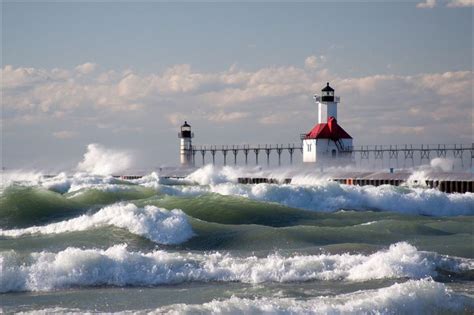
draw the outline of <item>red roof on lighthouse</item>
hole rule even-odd
[[[342,127],[338,125],[337,120],[332,116],[328,118],[328,123],[321,123],[314,126],[310,132],[306,134],[305,139],[329,139],[333,140],[344,139],[353,139]]]

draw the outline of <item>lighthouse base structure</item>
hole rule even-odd
[[[319,163],[331,165],[338,164],[348,164],[352,162],[352,139],[341,139],[338,141],[334,141],[330,139],[303,139],[303,163]]]
[[[352,162],[352,157],[353,139],[342,127],[338,125],[337,120],[332,116],[328,118],[327,123],[319,123],[308,133],[302,136],[303,143],[302,147],[303,151],[303,163],[316,163],[328,165],[346,164]]]

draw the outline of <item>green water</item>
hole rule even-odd
[[[276,254],[284,257],[345,254],[366,256],[386,251],[391,244],[404,242],[416,247],[419,252],[431,252],[431,257],[461,257],[468,266],[474,257],[473,243],[474,216],[426,216],[373,209],[360,210],[342,209],[326,212],[305,210],[274,202],[254,200],[237,195],[221,195],[204,189],[199,193],[166,194],[166,190],[149,188],[129,183],[115,182],[116,189],[83,188],[76,191],[61,193],[38,186],[11,185],[5,188],[0,196],[0,227],[3,231],[20,230],[35,226],[45,226],[83,217],[85,221],[105,207],[119,202],[133,204],[140,208],[152,206],[170,210],[179,209],[185,213],[186,220],[193,232],[193,237],[176,244],[162,244],[154,242],[150,238],[112,224],[98,225],[79,230],[64,231],[60,233],[27,233],[16,236],[0,235],[0,250],[4,256],[9,252],[20,256],[11,261],[6,258],[6,269],[10,264],[31,265],[37,252],[60,253],[71,247],[81,249],[106,250],[118,244],[126,244],[128,252],[150,253],[156,250],[179,254],[193,253],[197,254],[220,253],[243,258],[253,256],[257,259]],[[318,280],[279,282],[245,283],[238,281],[197,281],[163,284],[113,286],[91,280],[85,285],[58,285],[53,289],[33,291],[23,289],[13,290],[12,278],[0,280],[0,286],[8,289],[1,295],[3,311],[8,312],[39,310],[116,312],[121,311],[148,311],[178,304],[203,304],[213,300],[225,301],[233,297],[255,299],[281,297],[305,301],[324,296],[336,297],[359,292],[374,292],[410,280],[410,277],[383,277],[364,281],[334,280]],[[436,264],[434,281],[441,283],[464,299],[459,309],[451,310],[461,313],[472,312],[472,302],[474,273],[471,268],[444,267]],[[59,273],[44,275],[48,277],[62,277]],[[70,272],[66,264],[60,269]],[[136,220],[148,220],[145,216]]]

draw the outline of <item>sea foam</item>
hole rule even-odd
[[[221,300],[215,299],[209,302],[201,304],[175,304],[153,309],[149,309],[137,311],[133,310],[125,310],[112,314],[166,314],[170,315],[179,314],[287,314],[430,314],[465,313],[472,313],[474,306],[473,300],[466,296],[454,292],[444,284],[436,282],[430,279],[421,279],[419,280],[412,280],[377,289],[360,291],[332,296],[320,296],[307,299],[298,299],[287,297],[268,297],[246,298],[234,296]],[[49,314],[53,313],[68,314],[93,314],[97,312],[74,308],[57,307],[16,313],[20,314]]]
[[[197,170],[186,178],[200,184],[195,186],[175,187],[164,191],[168,193],[185,194],[195,195],[199,193],[211,192],[226,195],[240,196],[260,201],[280,203],[287,206],[316,211],[326,211],[330,212],[342,209],[392,211],[401,213],[440,216],[474,215],[474,193],[456,194],[447,194],[434,189],[426,189],[426,187],[399,187],[387,185],[377,186],[355,186],[341,184],[328,180],[328,173],[323,173],[307,169],[299,169],[263,170],[228,166],[220,168],[208,165]],[[242,185],[237,184],[237,178],[242,176],[257,177],[267,177],[281,179],[292,177],[292,183],[283,185],[273,184]],[[411,178],[427,176],[423,173],[433,168],[422,167],[419,171],[414,170]]]
[[[78,170],[87,172],[92,174],[105,175],[109,175],[121,172],[128,169],[132,166],[134,158],[131,152],[123,150],[119,150],[107,148],[99,144],[89,144],[87,147],[87,151],[84,155],[84,159],[77,166]]]
[[[466,296],[454,292],[444,284],[435,282],[429,278],[419,280],[412,280],[377,289],[360,291],[332,296],[320,296],[307,299],[298,299],[287,297],[268,297],[246,298],[234,296],[227,299],[215,300],[202,304],[173,304],[156,309],[134,310],[124,310],[113,314],[204,314],[436,314],[459,313],[472,313],[474,306],[473,300]],[[73,308],[55,307],[45,309],[22,312],[16,314],[50,314],[54,313],[67,314],[95,314],[95,311]]]
[[[464,296],[455,294],[443,284],[435,282],[429,279],[413,280],[383,288],[333,296],[323,296],[306,300],[290,298],[258,298],[254,299],[234,297],[224,300],[216,300],[200,305],[175,304],[151,311],[150,314],[194,314],[198,313],[213,314],[253,314],[257,313],[286,314],[396,314],[429,314],[465,311],[474,307],[472,300]]]
[[[87,214],[68,220],[41,226],[36,226],[20,229],[0,230],[0,236],[17,237],[30,234],[54,234],[78,231],[82,231],[94,228],[108,226],[114,226],[125,229],[134,234],[142,236],[160,244],[178,244],[188,240],[194,235],[186,216],[181,210],[175,209],[171,211],[153,206],[147,206],[140,208],[133,204],[129,203],[119,203],[102,208],[94,214]]]
[[[54,177],[49,178],[45,178],[41,181],[40,185],[48,189],[61,193],[66,193],[79,192],[85,189],[92,189],[104,191],[118,191],[130,189],[130,185],[122,185],[118,180],[111,176],[94,175],[86,173],[79,172],[72,175],[66,175],[65,173],[61,173]]]
[[[333,212],[341,209],[358,210],[370,210],[391,211],[399,213],[438,216],[474,215],[474,193],[454,194],[447,194],[434,189],[411,187],[398,187],[387,185],[377,186],[359,186],[345,185],[329,181],[321,175],[305,175],[295,176],[292,184],[279,185],[275,184],[242,185],[236,183],[237,177],[249,173],[262,171],[243,168],[237,168],[225,167],[221,169],[210,166],[206,166],[193,173],[185,180],[180,182],[188,185],[166,185],[157,173],[152,173],[140,179],[131,181],[128,185],[110,176],[102,176],[83,173],[68,175],[62,173],[52,178],[42,178],[37,173],[24,174],[23,179],[30,180],[32,185],[41,185],[46,188],[61,193],[73,193],[80,194],[89,189],[111,192],[127,191],[140,186],[157,190],[164,194],[192,196],[210,193],[239,196],[265,202],[275,202],[286,206],[321,212]],[[270,177],[283,178],[288,174],[284,171],[276,172]],[[200,185],[189,185],[192,181]],[[413,176],[420,175],[415,172]]]
[[[164,193],[180,195],[195,195],[207,193],[217,193],[223,195],[241,196],[259,201],[279,203],[286,206],[321,212],[333,212],[341,209],[358,210],[369,210],[390,211],[409,214],[440,216],[474,215],[474,193],[456,194],[447,194],[434,189],[412,188],[407,188],[384,185],[376,187],[372,186],[350,186],[328,181],[315,185],[298,185],[288,184],[282,185],[268,184],[246,185],[231,183],[224,183],[206,186],[177,186],[160,188]]]
[[[103,285],[120,286],[146,286],[197,281],[241,282],[246,283],[281,282],[320,280],[363,281],[374,279],[395,278],[407,278],[418,279],[437,276],[437,268],[454,272],[459,272],[472,269],[474,265],[473,260],[447,257],[428,252],[421,252],[409,244],[403,242],[392,245],[386,250],[382,250],[370,255],[352,254],[328,255],[301,255],[285,256],[274,254],[261,258],[253,256],[247,257],[236,257],[229,254],[219,252],[206,254],[169,252],[160,250],[145,253],[127,251],[126,245],[116,245],[105,250],[69,248],[57,253],[45,252],[32,253],[26,259],[16,252],[10,251],[1,253],[0,264],[3,272],[0,276],[0,292],[21,291],[40,291],[79,286],[99,286]]]
[[[0,170],[0,192],[3,192],[4,189],[13,184],[19,184],[27,186],[38,185],[38,184],[43,176],[42,172],[38,171],[30,170]]]

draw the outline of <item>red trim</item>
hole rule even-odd
[[[343,139],[353,139],[342,127],[338,125],[337,120],[332,116],[328,118],[328,123],[321,123],[314,126],[310,132],[306,134],[305,139],[330,139],[334,140]]]

